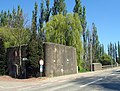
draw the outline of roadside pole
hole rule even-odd
[[[39,61],[40,67],[40,77],[44,76],[43,75],[43,69],[44,61],[42,59]]]
[[[92,68],[93,70],[92,63],[92,37],[90,35],[90,67],[91,71],[93,71]]]

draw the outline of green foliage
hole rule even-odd
[[[39,24],[38,33],[37,37],[38,35],[37,39],[38,41],[38,45],[39,53],[38,51],[39,59],[43,59],[43,37],[45,41],[45,39],[44,34],[42,30],[43,28],[44,21],[48,22],[50,14],[50,10],[49,7],[50,1],[48,0],[46,0],[46,5],[47,9],[45,11],[44,8],[44,2],[43,1],[41,2],[40,13]],[[46,12],[46,13],[45,14],[45,12]]]
[[[13,7],[12,14],[8,9],[8,12],[4,11],[1,11],[0,16],[0,27],[6,27],[4,26],[15,28],[19,26],[22,26],[22,28],[24,23],[23,12],[19,5],[18,6],[17,12]],[[18,25],[18,23],[19,23],[19,24]]]
[[[43,25],[44,22],[43,17],[43,6],[41,8],[41,16],[39,22],[40,24],[39,25],[41,26],[37,27],[37,11],[38,13],[37,8],[38,6],[36,2],[35,5],[32,17],[32,25],[31,29],[32,33],[30,40],[28,44],[28,50],[27,48],[28,55],[27,55],[29,62],[29,67],[33,68],[31,69],[35,71],[30,74],[35,77],[36,77],[39,71],[39,60],[42,59],[43,59],[43,50],[42,35],[42,30],[41,32]],[[38,33],[37,35],[37,31],[38,29]],[[42,5],[44,4],[40,4]]]
[[[0,38],[0,75],[4,75],[5,73],[6,64],[5,55],[5,49],[3,40]]]
[[[38,52],[38,48],[37,35],[37,7],[38,7],[36,2],[35,1],[35,5],[32,17],[32,25],[31,29],[32,33],[30,40],[28,44],[28,51],[27,49],[28,53],[28,60],[30,61],[30,65],[34,68],[35,68],[39,67],[38,63],[39,57]]]
[[[120,52],[119,41],[118,43],[118,47],[115,42],[115,44],[112,44],[110,41],[110,44],[108,46],[108,55],[111,56],[111,57],[113,61],[112,65],[113,64],[116,62],[120,63],[119,58]]]
[[[76,48],[77,54],[77,58],[79,70],[80,69],[82,68],[84,63],[83,64],[82,57],[83,52],[81,38],[82,31],[81,22],[80,23],[78,14],[73,14],[75,15],[69,14],[65,16],[64,16],[61,14],[60,14],[52,17],[51,17],[50,21],[47,23],[45,28],[46,34],[46,40],[47,42],[51,42],[55,43],[62,44],[69,46],[72,46]]]
[[[89,29],[87,29],[85,34],[86,36],[86,49],[83,49],[87,51],[85,52],[84,50],[84,53],[86,53],[86,60],[87,58],[86,63],[86,69],[89,70],[90,70],[90,57],[91,59],[90,55],[91,57],[90,52],[90,33]],[[85,58],[85,57],[84,56],[84,58]]]
[[[18,4],[17,12],[13,7],[12,14],[8,9],[8,12],[4,11],[3,10],[0,14],[0,36],[4,39],[5,47],[6,48],[13,46],[19,46],[23,44],[27,44],[30,36],[30,32],[29,28],[25,28],[25,24],[27,23],[24,17],[23,16],[23,12],[19,5]]]
[[[97,29],[94,23],[92,23],[93,28],[92,29],[92,56],[93,62],[98,62],[99,56],[99,50],[100,52],[99,47],[99,41],[97,31]]]
[[[87,37],[86,32],[86,28],[87,24],[86,19],[86,10],[84,6],[83,8],[82,19],[80,19],[81,21],[83,32],[83,42],[84,52],[83,59],[85,62],[85,68],[89,68],[88,64],[87,63],[87,59],[88,61],[87,57],[88,53],[87,52],[87,39],[86,35]],[[79,15],[79,17],[80,17],[80,16]]]
[[[45,12],[45,22],[48,22],[49,20],[50,15],[51,11],[50,6],[50,0],[46,0],[46,8],[44,14]],[[42,5],[41,4],[41,6],[42,6]],[[42,13],[41,12],[41,14],[42,14]]]
[[[118,63],[120,63],[120,44],[118,40]]]
[[[79,0],[75,0],[75,5],[73,11],[74,13],[78,13],[80,19],[82,19],[82,8],[81,1]]]
[[[43,55],[44,57],[43,50],[43,45],[42,34],[43,33],[39,32],[38,37],[37,41],[38,39],[38,50],[39,60],[44,58]]]
[[[33,39],[30,39],[29,44],[28,42],[28,47],[27,51],[28,53],[28,57],[27,55],[29,62],[30,60],[30,66],[32,66],[34,68],[38,68],[39,66],[38,61],[39,61],[38,48],[38,44],[37,40]]]
[[[7,48],[13,46],[19,46],[23,44],[27,44],[28,42],[28,58],[32,67],[38,68],[38,63],[39,59],[43,59],[43,41],[52,42],[75,47],[77,52],[77,60],[79,68],[79,71],[83,71],[87,69],[88,71],[90,65],[90,61],[89,61],[91,56],[90,53],[90,36],[92,39],[92,56],[93,62],[99,62],[99,60],[105,64],[109,64],[108,60],[110,55],[113,60],[118,59],[117,57],[119,57],[119,64],[120,62],[120,45],[118,42],[118,48],[115,44],[110,44],[108,47],[108,55],[104,54],[104,45],[99,44],[99,38],[97,33],[97,29],[94,23],[92,25],[92,32],[91,34],[89,30],[86,30],[87,23],[86,18],[86,8],[81,6],[81,0],[75,0],[75,5],[73,10],[74,14],[67,14],[65,0],[55,0],[51,9],[50,5],[50,0],[41,0],[40,9],[39,25],[38,22],[38,6],[36,2],[35,3],[34,10],[32,13],[31,33],[30,29],[25,27],[26,22],[24,17],[23,16],[23,12],[19,4],[17,9],[13,8],[12,12],[1,11],[0,14],[0,37],[4,40],[4,44],[5,48]],[[82,45],[81,36],[82,35],[83,43]],[[105,59],[105,62],[101,61]],[[50,19],[50,15],[52,16]],[[45,24],[45,29],[44,27]],[[83,44],[83,49],[82,47]]]
[[[90,59],[86,59],[88,58],[87,55],[89,55],[87,51],[87,42],[86,29],[87,24],[86,19],[86,9],[84,6],[82,9],[81,1],[79,0],[75,0],[75,4],[73,12],[76,13],[78,13],[80,22],[81,22],[82,30],[82,35],[83,39],[82,37],[83,41],[83,47],[84,51],[83,55],[83,59],[85,63],[84,66],[85,69],[89,68],[89,64],[88,66],[89,62],[86,61]]]
[[[5,48],[7,48],[13,46],[18,46],[20,42],[21,46],[23,44],[27,44],[29,40],[30,36],[30,30],[28,29],[24,29],[20,30],[16,28],[15,28],[1,27],[0,30],[0,38],[1,36],[4,40]],[[21,38],[20,36],[21,33]]]
[[[40,15],[39,22],[40,26],[39,26],[41,31],[42,27],[43,29],[44,19],[44,2],[42,0],[40,10]]]
[[[66,7],[65,0],[54,0],[54,6],[52,8],[52,14],[53,16],[59,14],[61,14],[66,15],[67,13]]]
[[[101,56],[100,60],[99,60],[102,65],[111,65],[112,62],[113,64],[113,61],[111,57],[109,55],[105,54],[102,56]]]

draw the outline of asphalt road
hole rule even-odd
[[[1,88],[1,90],[0,91],[120,91],[120,68],[118,69],[112,69],[108,71],[104,71],[104,72],[101,71],[96,74],[93,73],[91,73],[95,75],[91,75],[89,73],[86,77],[86,75],[81,76],[79,75],[73,78],[65,79],[64,80],[59,78],[59,80],[52,79],[54,80],[52,81],[48,81],[43,83],[31,85],[29,84],[22,87],[10,88],[9,89]]]

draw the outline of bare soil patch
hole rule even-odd
[[[7,81],[8,83],[8,81],[12,82],[10,81],[17,82],[15,81],[20,82],[34,82],[44,80],[48,79],[45,77],[39,78],[41,77],[36,78],[32,78],[24,79],[19,79],[13,78],[9,76],[5,76],[7,75],[3,76],[0,76],[0,81]]]

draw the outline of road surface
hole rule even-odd
[[[38,83],[34,84],[36,83],[18,83],[20,82],[12,83],[8,82],[10,83],[1,82],[0,80],[0,91],[120,91],[120,67],[118,68],[110,69],[106,71],[101,71],[89,73],[87,74],[88,73],[83,74],[79,74],[71,76],[60,77],[56,78],[52,78],[48,80]]]

